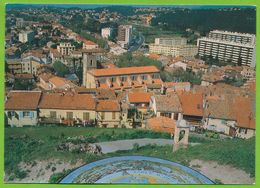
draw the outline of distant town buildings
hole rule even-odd
[[[60,43],[57,47],[58,52],[62,54],[63,55],[70,55],[72,52],[73,51],[75,50],[75,46],[71,45],[71,43]]]
[[[29,42],[33,41],[34,37],[34,32],[32,31],[21,31],[23,32],[19,33],[19,41],[23,43]]]
[[[22,18],[17,18],[16,21],[16,27],[20,28],[24,27],[24,19]]]
[[[197,46],[193,45],[188,45],[187,43],[187,39],[185,38],[177,37],[173,37],[171,38],[155,38],[155,43],[149,45],[149,52],[152,53],[160,54],[165,55],[170,55],[174,57],[178,56],[182,56],[186,58],[191,59],[198,53],[198,49]]]
[[[123,48],[127,48],[130,42],[131,42],[132,36],[132,25],[120,25],[118,28],[118,42]]]
[[[256,63],[256,55],[255,36],[250,34],[237,33],[233,32],[219,31],[211,31],[208,37],[204,37],[199,39],[198,38],[197,45],[199,49],[198,53],[200,57],[206,56],[210,56],[217,59],[228,62],[232,62],[232,63],[240,65],[244,65],[252,67],[255,67]]]
[[[109,38],[111,36],[112,32],[112,28],[108,28],[110,27],[106,28],[102,28],[101,32],[101,36],[104,38]]]

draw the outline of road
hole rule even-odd
[[[121,150],[129,150],[133,149],[133,145],[136,143],[140,146],[142,146],[150,144],[155,144],[159,146],[170,145],[174,144],[173,143],[173,140],[169,139],[155,139],[147,138],[143,138],[141,139],[123,140],[111,141],[95,143],[94,144],[101,146],[102,150],[102,152],[106,154],[107,153],[115,152]],[[191,143],[191,145],[195,145],[199,143]]]

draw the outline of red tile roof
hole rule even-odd
[[[148,119],[147,122],[148,128],[155,131],[166,132],[170,133],[174,133],[176,125],[176,121],[170,118],[161,116],[160,117],[156,117]]]
[[[135,93],[130,93],[128,94],[128,98],[130,103],[149,103],[150,101],[150,99],[152,95],[151,93],[143,92],[133,92]]]
[[[39,101],[41,96],[41,92],[37,91],[11,91],[7,96],[7,100],[5,104],[5,110],[36,110],[38,106]]]
[[[57,109],[76,110],[95,110],[95,101],[92,95],[86,94],[82,94],[64,93],[44,93],[42,96],[39,106],[39,108],[44,109]]]
[[[131,67],[119,68],[101,69],[96,69],[89,72],[95,76],[106,76],[123,75],[139,74],[146,73],[157,73],[160,71],[154,66],[144,66],[140,67]]]
[[[118,101],[116,100],[99,100],[97,103],[96,111],[100,112],[104,111],[102,112],[114,111],[118,111],[116,112],[120,111],[120,105]]]
[[[180,92],[176,93],[178,94],[181,104],[183,112],[184,115],[197,116],[203,116],[203,95],[199,93],[185,92]]]
[[[247,128],[251,129],[255,129],[256,128],[255,111],[255,102],[252,98],[246,97],[236,97],[235,99],[234,97],[233,112],[234,116],[236,117],[237,123],[237,127]]]
[[[89,40],[83,40],[83,43],[86,45],[98,45],[94,42]]]

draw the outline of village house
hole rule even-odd
[[[22,73],[22,68],[21,59],[6,59],[7,67],[10,73],[15,74]]]
[[[96,69],[88,71],[86,77],[86,87],[89,88],[110,88],[116,90],[121,90],[135,88],[142,87],[146,84],[153,83],[160,83],[162,82],[160,78],[159,70],[154,66],[144,66],[142,67],[134,67],[118,68],[100,69]]]
[[[41,100],[39,104],[39,115],[40,123],[59,123],[63,124],[72,125],[78,124],[86,126],[95,122],[96,114],[95,110],[96,104],[94,97],[92,95],[84,94],[76,94],[72,92],[52,93],[47,92],[42,94]]]
[[[116,100],[99,100],[97,101],[96,110],[96,117],[98,126],[108,128],[116,128],[121,127],[121,111],[119,102]]]
[[[83,40],[83,44],[82,49],[88,49],[86,50],[91,49],[97,49],[98,47],[98,45],[96,43],[89,40]]]
[[[31,83],[31,84],[35,83],[34,76],[32,74],[24,73],[22,74],[16,74],[15,77],[15,81],[19,81],[21,83]]]
[[[167,64],[168,67],[173,68],[182,68],[185,72],[187,68],[187,63],[185,61],[183,57],[176,57],[174,58],[173,59],[173,60]]]
[[[205,73],[209,72],[208,71],[209,66],[205,64],[206,63],[202,60],[191,60],[193,61],[189,61],[187,62],[187,66],[186,70],[189,71],[194,72],[196,74],[201,73],[199,72]]]
[[[22,71],[23,73],[27,73],[35,75],[37,74],[37,66],[38,68],[41,64],[45,64],[43,63],[45,62],[40,59],[36,57],[32,56],[28,56],[24,58],[23,58],[21,63],[22,65]]]
[[[236,130],[235,125],[236,127],[236,119],[232,113],[232,107],[233,109],[232,100],[227,99],[223,99],[217,98],[219,99],[210,99],[206,101],[204,115],[205,113],[203,128],[212,131],[221,133],[232,136],[235,136]]]
[[[144,86],[144,90],[147,92],[150,92],[156,94],[161,94],[163,90],[163,85],[159,83],[160,84],[151,83],[153,84],[147,84]]]
[[[151,93],[143,92],[129,92],[127,95],[126,99],[130,105],[130,107],[136,108],[140,111],[145,112],[149,109],[149,106],[152,94]]]
[[[58,89],[65,90],[77,87],[76,85],[71,82],[71,81],[61,77],[55,76],[53,74],[47,73],[43,73],[45,74],[41,74],[38,78],[39,78],[39,81],[38,86],[43,89],[45,90],[49,90]]]
[[[151,97],[151,100],[150,105],[155,114],[156,117],[162,117],[160,116],[167,117],[174,120],[178,120],[182,119],[182,110],[180,101],[178,97],[175,93],[170,93],[172,94],[164,95],[155,95]]]
[[[247,139],[252,137],[255,136],[256,122],[256,103],[255,98],[247,97],[240,97],[242,96],[234,98],[233,109],[234,117],[235,115],[237,123],[236,126],[236,137]]]
[[[207,73],[202,75],[201,81],[201,85],[204,86],[214,85],[215,84],[224,80],[224,72],[217,71],[213,71],[211,72],[207,72]]]
[[[201,93],[185,92],[177,92],[178,96],[180,100],[182,110],[183,114],[183,119],[187,121],[187,123],[189,123],[192,129],[196,129],[196,127],[202,126],[202,121],[204,113],[203,109],[204,107],[203,100],[203,96]]]
[[[10,91],[7,95],[5,103],[5,115],[7,119],[8,125],[14,126],[16,127],[29,126],[33,126],[37,124],[38,116],[38,105],[40,100],[41,94],[41,92],[37,91]]]
[[[190,82],[164,82],[163,85],[163,93],[167,93],[166,94],[170,92],[177,91],[188,91],[186,92],[190,91],[191,87],[191,86]]]
[[[241,72],[241,76],[242,75],[244,79],[249,79],[247,80],[255,79],[256,75],[256,72],[254,68],[246,66],[243,66],[243,68]]]

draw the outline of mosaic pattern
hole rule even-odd
[[[88,164],[81,167],[72,172],[65,177],[60,183],[96,183],[103,184],[101,183],[112,184],[213,184],[213,182],[203,175],[192,169],[171,161],[163,160],[158,158],[138,156],[126,156],[122,157],[114,157],[105,159]]]

